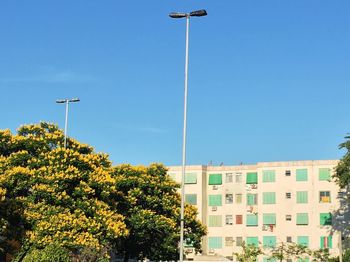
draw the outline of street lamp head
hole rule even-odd
[[[203,10],[199,10],[191,12],[190,11],[190,16],[195,16],[199,17],[202,16],[206,16],[207,14],[206,10],[202,9]]]
[[[81,100],[78,98],[72,98],[74,99],[70,99],[69,102],[78,102]]]
[[[172,18],[182,18],[187,17],[188,14],[184,13],[173,12],[168,15]]]
[[[67,100],[65,99],[60,99],[56,100],[56,103],[66,103]]]

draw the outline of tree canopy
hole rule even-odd
[[[340,186],[340,187],[344,188],[348,186],[350,182],[350,136],[345,136],[346,141],[340,144],[338,148],[346,150],[345,154],[344,155],[340,160],[336,168],[335,178]]]
[[[126,217],[125,221],[131,233],[120,243],[120,248],[124,251],[126,256],[136,257],[140,259],[147,258],[153,260],[175,260],[178,256],[178,251],[180,215],[180,197],[177,191],[179,185],[172,180],[167,174],[164,166],[157,164],[153,164],[148,167],[133,167],[129,165],[121,165],[114,168],[113,176],[117,181],[116,188],[122,192],[121,198],[118,202],[118,211]],[[206,233],[205,229],[196,217],[197,213],[196,209],[191,206],[185,205],[185,237],[197,251],[200,251],[200,245],[202,236]]]
[[[63,148],[64,134],[56,125],[45,123],[21,126],[15,135],[8,130],[0,130],[0,253],[9,253],[14,246],[20,245],[23,256],[28,252],[37,255],[33,249],[44,250],[47,246],[58,245],[70,251],[73,257],[93,252],[107,258],[111,248],[126,257],[139,257],[160,260],[176,258],[179,239],[179,227],[180,197],[177,192],[178,186],[166,173],[166,168],[159,164],[153,164],[148,167],[134,167],[130,165],[122,165],[114,167],[106,154],[96,153],[90,145],[83,144],[71,138],[67,139],[67,148]],[[191,206],[186,206],[186,237],[199,252],[201,238],[205,233],[205,229],[196,218],[197,210]]]

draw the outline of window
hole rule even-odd
[[[185,197],[185,202],[189,204],[196,205],[197,205],[197,194],[186,194]]]
[[[298,236],[297,239],[297,244],[307,247],[309,246],[309,237],[307,236]]]
[[[241,215],[236,215],[236,224],[243,224],[243,216]]]
[[[231,173],[226,173],[226,178],[225,182],[228,183],[232,183],[233,181],[233,174]]]
[[[263,246],[266,247],[272,248],[276,246],[276,237],[274,236],[263,236]]]
[[[197,174],[195,173],[186,173],[185,176],[185,184],[197,184]]]
[[[221,249],[222,247],[222,237],[209,237],[209,249]]]
[[[286,221],[291,221],[292,219],[292,215],[286,215]]]
[[[236,173],[235,176],[235,182],[238,183],[242,183],[242,174],[240,173]]]
[[[225,199],[225,203],[228,204],[232,204],[233,202],[233,194],[226,194]]]
[[[226,215],[225,222],[226,225],[233,225],[233,215]]]
[[[258,247],[259,244],[258,237],[247,237],[247,241],[246,241],[248,246],[251,245]]]
[[[328,168],[320,168],[319,171],[319,181],[327,181],[331,179],[331,172],[329,171],[332,171]]]
[[[222,196],[220,195],[209,195],[209,206],[222,206]]]
[[[235,200],[236,204],[241,204],[242,202],[242,194],[236,194],[235,196]]]
[[[247,194],[247,205],[257,205],[258,203],[258,194]]]
[[[296,181],[307,181],[308,179],[308,170],[306,169],[297,169],[296,172]]]
[[[297,198],[297,202],[298,204],[303,203],[308,203],[308,192],[306,191],[298,191],[296,192]]]
[[[285,172],[285,176],[291,176],[291,171],[290,170],[286,170]]]
[[[209,185],[221,185],[222,183],[222,174],[209,174]]]
[[[242,246],[243,240],[243,238],[241,237],[236,237],[236,246]]]
[[[276,225],[276,214],[274,213],[264,213],[263,216],[263,225]]]
[[[225,237],[225,246],[233,246],[233,237]]]
[[[245,175],[247,175],[246,178],[246,184],[257,184],[258,182],[257,172],[249,172]]]
[[[258,226],[258,215],[252,214],[247,214],[246,225],[249,226]]]
[[[263,192],[263,204],[274,204],[276,203],[275,192]]]
[[[287,236],[286,239],[287,244],[288,243],[292,243],[292,237],[291,236]]]
[[[330,213],[320,213],[320,225],[332,225],[332,214]]]
[[[286,199],[291,199],[291,192],[286,192]]]
[[[297,213],[296,224],[297,225],[308,225],[308,213]]]
[[[263,182],[275,182],[275,171],[273,170],[263,170]]]
[[[298,257],[297,262],[309,262],[309,258],[299,258]]]
[[[222,227],[222,216],[220,215],[209,215],[209,227]]]
[[[332,236],[328,236],[328,237],[325,236],[321,236],[320,239],[320,248],[332,248]]]
[[[330,203],[331,201],[330,195],[330,191],[320,191],[319,196],[319,202],[322,203]]]

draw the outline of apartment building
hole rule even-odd
[[[203,241],[204,254],[213,255],[219,255],[233,259],[233,252],[240,252],[242,242],[263,246],[266,251],[282,242],[287,243],[294,242],[315,250],[321,248],[329,248],[331,254],[338,255],[342,236],[340,232],[348,232],[344,229],[348,223],[346,219],[347,211],[346,192],[342,191],[332,179],[332,174],[338,161],[330,160],[321,160],[319,161],[263,162],[252,165],[224,166],[187,166],[185,178],[185,201],[196,206],[199,212],[199,219],[208,227],[208,234]],[[168,173],[175,180],[181,183],[181,166],[170,166]],[[260,256],[258,261],[268,261],[266,256]]]

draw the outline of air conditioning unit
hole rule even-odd
[[[212,211],[217,211],[217,206],[213,206],[212,209]]]
[[[209,249],[208,254],[209,255],[215,255],[215,250],[213,249]]]
[[[257,189],[258,187],[258,185],[256,184],[251,184],[251,188],[253,189]]]
[[[215,185],[211,188],[214,190],[218,190],[218,186],[216,185]]]

